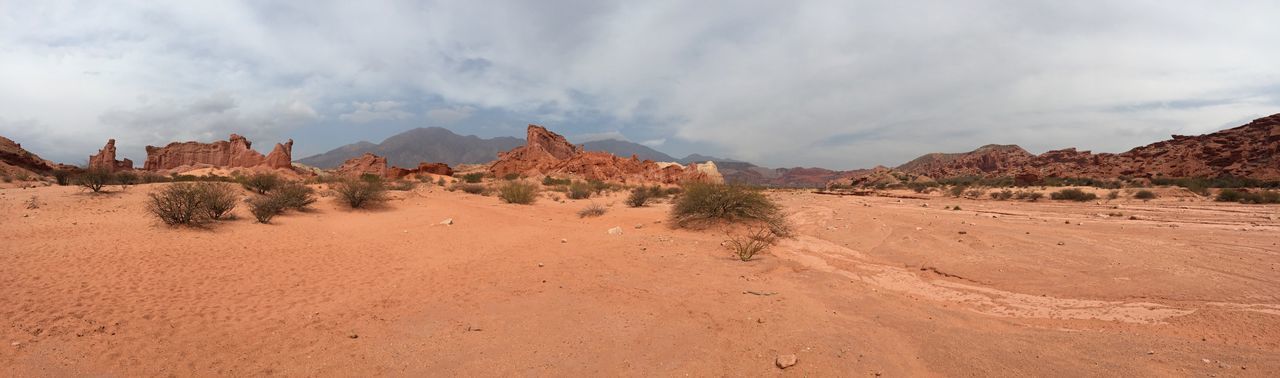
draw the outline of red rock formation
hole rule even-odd
[[[133,170],[133,163],[131,159],[116,160],[116,148],[114,139],[109,139],[104,148],[99,150],[98,154],[89,156],[89,167],[104,168],[112,172]]]
[[[292,167],[292,160],[291,153],[294,140],[290,139],[284,144],[277,143],[271,152],[266,157],[265,162],[268,167],[279,169],[288,169]]]
[[[390,179],[400,179],[412,175],[425,174],[452,175],[453,171],[448,165],[441,163],[420,163],[416,169],[407,169],[396,167],[388,167],[386,159],[371,153],[366,153],[361,156],[347,160],[336,171],[339,175],[356,177],[368,174]]]
[[[31,174],[41,175],[46,174],[55,169],[65,169],[74,170],[74,167],[58,164],[45,160],[34,154],[22,148],[21,145],[7,138],[0,137],[0,173],[13,174],[23,172]]]
[[[251,148],[251,142],[242,136],[233,133],[227,141],[219,141],[211,143],[190,142],[174,142],[164,147],[146,146],[147,156],[143,169],[153,171],[208,167],[229,168],[249,168],[253,167],[290,168],[289,163],[292,141],[285,144],[278,144],[273,154],[275,159],[269,163],[267,157]]]
[[[648,160],[640,160],[635,156],[626,159],[604,152],[584,152],[581,146],[571,144],[562,136],[537,125],[528,125],[526,145],[498,154],[498,159],[490,167],[490,172],[499,177],[515,174],[528,176],[549,175],[568,176],[605,181],[629,183],[677,183],[688,180],[720,181],[720,177],[711,166],[700,169],[696,163],[686,166],[673,163],[661,164]]]
[[[1230,176],[1266,180],[1280,180],[1280,113],[1255,120],[1249,124],[1200,136],[1186,136],[1174,135],[1171,139],[1135,148],[1119,154],[1105,153],[1096,154],[1071,148],[1049,151],[1037,156],[1030,155],[1015,146],[1004,146],[998,151],[992,151],[988,146],[969,153],[957,154],[929,154],[897,168],[901,171],[935,177],[951,177],[967,175],[996,176],[1016,176],[1019,180],[1048,177],[1112,179],[1122,176],[1138,178],[1171,177],[1211,177]]]

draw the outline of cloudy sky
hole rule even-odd
[[[523,134],[524,124],[540,123],[577,141],[613,137],[639,142],[679,157],[694,152],[747,160],[769,166],[818,166],[843,169],[898,164],[925,152],[969,150],[988,143],[1018,144],[1035,153],[1070,146],[1114,153],[1179,134],[1206,133],[1280,111],[1280,3],[1260,1],[535,1],[231,1],[173,2],[0,0],[0,133],[49,159],[80,164],[109,138],[117,138],[121,154],[141,162],[145,145],[180,140],[215,141],[235,132],[248,136],[265,153],[274,142],[295,139],[295,159],[361,140],[377,141],[412,127],[438,126],[486,137]]]

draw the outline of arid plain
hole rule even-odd
[[[544,197],[527,207],[429,185],[393,193],[385,206],[352,211],[325,195],[310,211],[285,213],[266,225],[256,224],[243,206],[234,211],[238,218],[201,229],[166,227],[146,211],[147,194],[171,184],[161,183],[96,194],[63,186],[0,189],[0,374],[14,376],[120,375],[678,375],[920,376],[966,374],[985,376],[1173,375],[1280,376],[1280,213],[1275,206],[1228,204],[1181,194],[1182,188],[1161,188],[1159,200],[1005,202],[888,191],[891,197],[823,195],[804,190],[770,190],[798,231],[749,262],[739,261],[724,245],[724,229],[694,231],[669,228],[667,202],[634,209],[621,204],[626,194],[560,202]],[[580,219],[576,213],[591,202],[608,206],[604,216]],[[796,354],[797,365],[778,370],[777,356]],[[33,195],[39,208],[26,208]]]

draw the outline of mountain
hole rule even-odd
[[[770,168],[758,166],[751,163],[735,161],[716,161],[717,168],[727,183],[733,183],[774,187],[824,187],[829,181],[848,179],[867,170],[838,171],[821,168],[807,168],[803,167],[785,168]]]
[[[711,156],[703,155],[694,153],[696,154],[690,154],[683,158],[675,160],[674,161],[684,164],[704,162],[712,161],[717,163],[726,162],[742,162],[738,160],[721,158]]]
[[[298,160],[300,163],[321,168],[335,168],[347,160],[369,152],[386,158],[389,164],[397,166],[416,166],[422,162],[440,162],[455,166],[459,164],[483,164],[494,160],[499,152],[507,151],[524,144],[523,140],[514,137],[480,138],[473,135],[461,136],[447,129],[435,127],[413,129],[390,137],[378,144],[364,141],[339,147],[330,151]]]
[[[0,136],[0,174],[7,175],[43,175],[55,169],[68,169],[73,167],[63,165],[51,162],[40,157],[22,148],[21,145],[9,139]]]
[[[592,141],[581,144],[585,151],[601,151],[608,152],[620,157],[628,157],[635,155],[641,160],[651,160],[657,162],[674,162],[678,160],[671,156],[648,147],[641,144],[613,139]]]
[[[1107,153],[1094,154],[1089,151],[1078,151],[1074,148],[1050,151],[1034,156],[1017,146],[988,145],[967,153],[951,154],[928,154],[897,167],[898,171],[935,178],[942,178],[971,175],[988,177],[1013,176],[1025,181],[1047,177],[1112,179],[1124,176],[1136,178],[1152,178],[1161,177],[1176,178],[1229,176],[1262,180],[1280,180],[1280,113],[1254,120],[1248,124],[1204,135],[1194,136],[1173,135],[1171,139],[1135,148],[1119,154]]]

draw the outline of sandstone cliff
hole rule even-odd
[[[265,156],[251,148],[251,142],[242,136],[233,133],[228,140],[206,143],[192,141],[186,142],[174,142],[164,147],[146,146],[147,157],[143,169],[150,171],[175,170],[210,167],[221,168],[245,168],[262,167],[276,169],[291,169],[291,158],[292,140],[282,144],[277,144],[269,156]]]
[[[89,157],[88,163],[90,167],[99,168],[104,168],[112,172],[121,171],[134,170],[133,161],[129,159],[116,160],[116,154],[117,150],[115,144],[115,139],[109,139],[106,145],[96,154]]]
[[[648,160],[639,160],[636,156],[621,158],[606,152],[586,151],[580,146],[569,143],[564,137],[538,125],[528,125],[526,145],[498,154],[498,160],[490,165],[489,171],[498,177],[516,174],[527,176],[563,176],[614,182],[642,184],[649,183],[673,184],[685,181],[700,181],[723,182],[713,165],[692,164],[685,166],[677,163],[661,164]]]

